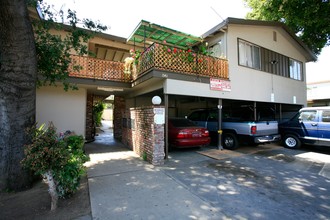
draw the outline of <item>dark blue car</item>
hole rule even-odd
[[[291,119],[285,122],[279,124],[279,131],[282,137],[283,143],[285,147],[290,148],[299,148],[303,144],[323,146],[330,146],[330,106],[326,107],[311,107],[303,108]]]

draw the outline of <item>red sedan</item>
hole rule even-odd
[[[205,128],[197,126],[191,121],[189,119],[181,118],[169,118],[168,123],[168,133],[169,145],[172,146],[180,148],[189,147],[198,147],[205,146],[209,145],[211,140],[209,136],[209,131]]]

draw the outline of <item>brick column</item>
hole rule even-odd
[[[164,143],[165,133],[164,124],[162,125],[154,124],[154,131],[153,138],[154,136],[153,148],[153,152],[152,159],[151,163],[154,165],[162,165],[164,164],[165,150],[165,141]]]
[[[123,126],[123,121],[125,114],[125,110],[126,106],[125,103],[125,99],[121,97],[115,96],[114,101],[113,121],[114,133],[114,138],[120,140],[122,140]]]
[[[87,94],[87,98],[86,115],[86,124],[85,139],[88,141],[94,140],[94,134],[93,117],[93,95],[91,94]]]
[[[123,127],[123,131],[122,142],[130,148],[137,154],[149,162],[154,165],[160,165],[164,164],[164,155],[165,157],[164,144],[165,130],[164,128],[165,124],[163,123],[165,115],[158,114],[164,112],[164,106],[158,107],[150,106],[148,107],[142,107],[132,108],[127,112],[125,121],[126,125]]]

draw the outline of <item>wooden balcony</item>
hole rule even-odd
[[[94,58],[89,57],[72,55],[71,57],[72,61],[72,64],[69,76],[73,77],[93,79],[113,81],[126,82],[130,82],[133,78],[129,75],[124,73],[124,63],[105,60]]]
[[[228,62],[227,60],[205,55],[200,54],[189,50],[184,50],[166,46],[159,44],[153,44],[142,53],[139,59],[137,67],[137,71],[138,75],[143,73],[151,69],[155,69],[192,75],[210,77],[224,79],[228,79]]]
[[[124,63],[110,61],[88,57],[76,56],[72,55],[72,60],[73,66],[80,66],[81,70],[76,70],[72,67],[70,72],[70,76],[75,77],[124,82],[130,82],[135,79],[151,70],[160,70],[184,74],[185,74],[223,79],[228,79],[228,62],[227,60],[196,53],[189,50],[183,50],[175,48],[171,48],[160,44],[153,44],[142,53],[139,56],[136,63],[130,69],[130,73],[124,73]]]

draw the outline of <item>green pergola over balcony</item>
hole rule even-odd
[[[164,41],[166,41],[166,45],[182,49],[187,49],[192,47],[202,42],[203,40],[202,38],[187,34],[165,27],[143,20],[142,20],[127,40],[128,41],[132,42],[137,45],[142,46],[145,48],[154,43],[164,44]]]

